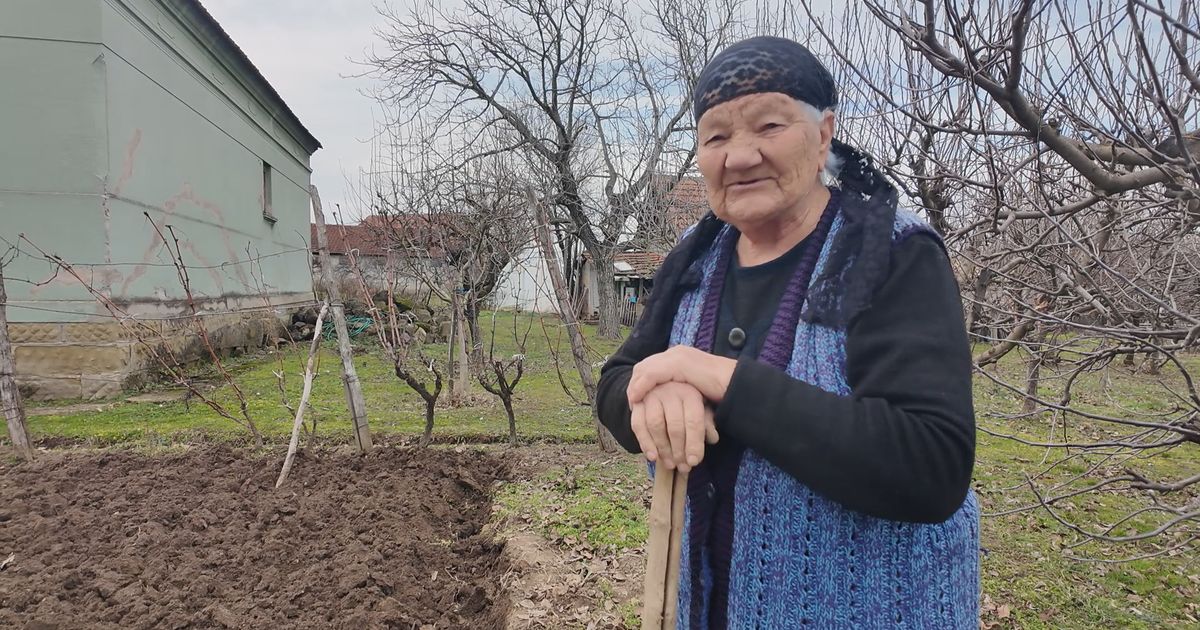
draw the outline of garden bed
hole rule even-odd
[[[281,458],[246,455],[230,447],[218,446],[151,455],[122,450],[45,453],[35,463],[0,462],[0,563],[12,553],[14,558],[0,573],[0,627],[29,628],[333,627],[502,628],[509,604],[499,580],[509,569],[500,545],[481,531],[489,518],[494,487],[506,468],[487,454],[459,449],[415,450],[382,448],[362,459],[348,452],[321,451],[318,456],[300,456],[285,487],[273,489]]]

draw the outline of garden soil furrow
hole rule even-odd
[[[284,489],[273,489],[281,457],[251,456],[228,447],[206,447],[181,453],[147,455],[126,451],[47,453],[33,463],[0,462],[0,561],[14,553],[14,561],[0,572],[0,627],[51,629],[85,628],[503,628],[508,600],[499,583],[508,568],[501,546],[481,531],[490,516],[493,485],[506,468],[484,453],[446,449],[412,450],[383,448],[363,458],[347,453],[301,454]]]

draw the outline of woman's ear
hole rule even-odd
[[[835,130],[836,122],[836,118],[835,113],[831,110],[826,110],[822,115],[819,127],[820,131],[821,149],[821,158],[820,163],[824,164],[827,160]]]

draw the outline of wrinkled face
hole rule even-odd
[[[821,188],[820,171],[825,163],[833,133],[833,113],[824,113],[818,121],[797,101],[782,93],[758,93],[740,97],[713,107],[705,112],[698,122],[698,164],[706,183],[709,203],[718,217],[744,231],[754,226],[801,217],[808,209],[809,196]]]

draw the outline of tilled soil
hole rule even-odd
[[[178,454],[148,456],[124,451],[48,453],[32,464],[0,462],[0,564],[12,553],[14,560],[0,571],[0,627],[51,629],[86,628],[503,628],[508,606],[499,578],[509,569],[500,546],[480,531],[489,518],[493,484],[505,468],[486,454],[445,449],[413,450],[381,448],[366,457],[328,452],[298,459],[287,484],[277,492],[273,487],[282,457],[249,457],[227,447],[207,447]]]

